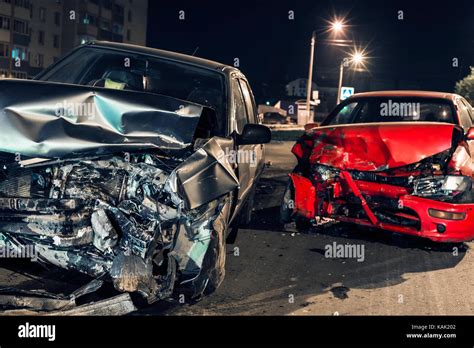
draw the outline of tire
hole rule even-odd
[[[208,277],[208,281],[204,290],[202,294],[206,296],[216,291],[224,279],[225,275],[226,249],[226,242],[222,234],[218,233],[216,237],[214,245],[212,246],[213,250],[213,256],[210,261],[213,264],[209,266],[212,267]]]
[[[311,220],[306,218],[301,217],[297,217],[295,220],[295,222],[296,228],[298,232],[306,233],[307,232],[311,229],[312,225]]]
[[[209,273],[207,284],[203,292],[204,295],[208,295],[216,291],[224,279],[225,275],[226,251],[226,240],[227,230],[232,227],[229,225],[230,213],[231,212],[230,205],[231,199],[229,199],[228,211],[224,212],[225,225],[220,228],[215,228],[213,232],[213,238],[207,254],[206,253],[206,258],[209,256],[207,263],[211,269]]]
[[[256,189],[256,182],[251,189],[250,193],[245,202],[239,213],[238,221],[240,226],[244,227],[248,227],[248,226],[251,222],[252,218],[253,208],[255,199]]]
[[[283,196],[281,205],[280,206],[280,223],[283,225],[287,223],[289,223],[293,221],[294,209],[293,209],[295,193],[293,184],[291,179],[289,179],[289,181],[287,185]]]
[[[234,221],[229,227],[230,232],[228,234],[226,240],[226,244],[234,244],[237,238],[238,234],[239,226],[237,225],[239,224]]]
[[[286,224],[294,221],[297,229],[300,232],[308,232],[312,226],[311,220],[307,218],[295,215],[294,213],[295,195],[295,191],[292,180],[290,179],[285,190],[280,208],[280,223],[282,227]]]
[[[238,233],[239,227],[247,227],[250,225],[252,218],[253,208],[256,189],[256,184],[254,186],[249,194],[249,196],[240,211],[238,215],[229,227],[230,231],[226,239],[226,244],[234,244],[236,240]]]
[[[218,215],[212,223],[212,228],[210,238],[209,245],[203,259],[200,272],[197,276],[190,281],[177,286],[175,294],[185,295],[187,303],[192,303],[201,300],[204,295],[208,295],[216,290],[222,282],[225,276],[226,248],[226,235],[229,228],[229,222],[231,210],[232,198],[232,194],[219,201],[225,203]]]

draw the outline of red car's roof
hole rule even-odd
[[[451,93],[430,91],[408,90],[393,90],[391,91],[379,91],[359,93],[352,96],[349,98],[372,97],[417,97],[436,98],[452,100],[458,95]]]

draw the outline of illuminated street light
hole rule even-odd
[[[335,21],[331,23],[331,30],[336,33],[339,33],[343,31],[344,27],[344,22],[342,20],[338,19],[335,20]]]
[[[362,54],[358,52],[353,55],[352,60],[355,64],[360,64],[363,60],[364,58]]]
[[[351,63],[356,67],[360,66],[362,65],[365,69],[365,65],[364,63],[366,59],[366,56],[363,50],[359,50],[355,49],[354,52],[349,55],[349,58],[346,58],[341,61],[340,68],[339,80],[337,96],[337,104],[339,104],[341,95],[343,76],[344,67],[349,65]]]
[[[314,52],[316,44],[317,36],[316,32],[314,30],[311,37],[310,50],[310,54],[309,71],[307,83],[306,108],[306,119],[304,123],[313,122],[313,120],[308,120],[311,115],[310,105],[312,89],[312,81],[314,61]],[[332,22],[328,22],[330,25],[329,30],[326,28],[326,32],[330,30],[334,32],[335,34],[339,34],[343,32],[345,24],[344,25],[344,20],[335,18]],[[298,119],[298,124],[302,123],[300,119]]]
[[[351,62],[355,64],[356,66],[363,65],[365,65],[364,64],[366,57],[364,51],[355,50],[350,56],[351,60]]]

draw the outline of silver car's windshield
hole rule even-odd
[[[88,46],[84,46],[54,65],[38,76],[36,80],[127,90],[154,93],[169,96],[203,105],[215,110],[217,119],[222,121],[220,127],[225,127],[224,122],[226,118],[226,105],[224,76],[218,72],[188,64],[162,59],[155,57],[116,50]]]

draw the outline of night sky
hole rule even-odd
[[[396,84],[399,89],[415,86],[427,90],[453,91],[455,82],[467,75],[470,65],[474,65],[474,1],[468,0],[446,2],[424,1],[266,1],[213,1],[195,0],[157,1],[151,0],[148,21],[148,46],[190,54],[199,46],[196,55],[231,65],[236,57],[240,60],[240,68],[250,81],[259,102],[280,97],[287,82],[300,77],[307,77],[309,57],[309,44],[312,30],[323,32],[328,25],[326,21],[336,17],[346,16],[345,39],[352,39],[358,47],[365,47],[369,57],[366,72],[348,72],[344,84],[357,84],[358,80],[376,80],[382,83]],[[331,38],[331,33],[320,33],[318,37],[315,60],[316,83],[326,86],[336,86],[339,63],[350,49],[333,46],[326,42]],[[179,10],[185,10],[185,20],[179,20],[178,15]],[[295,20],[289,20],[287,14],[291,10],[295,12]],[[459,58],[459,67],[452,67],[452,59]],[[397,19],[399,10],[403,11],[404,20]]]

